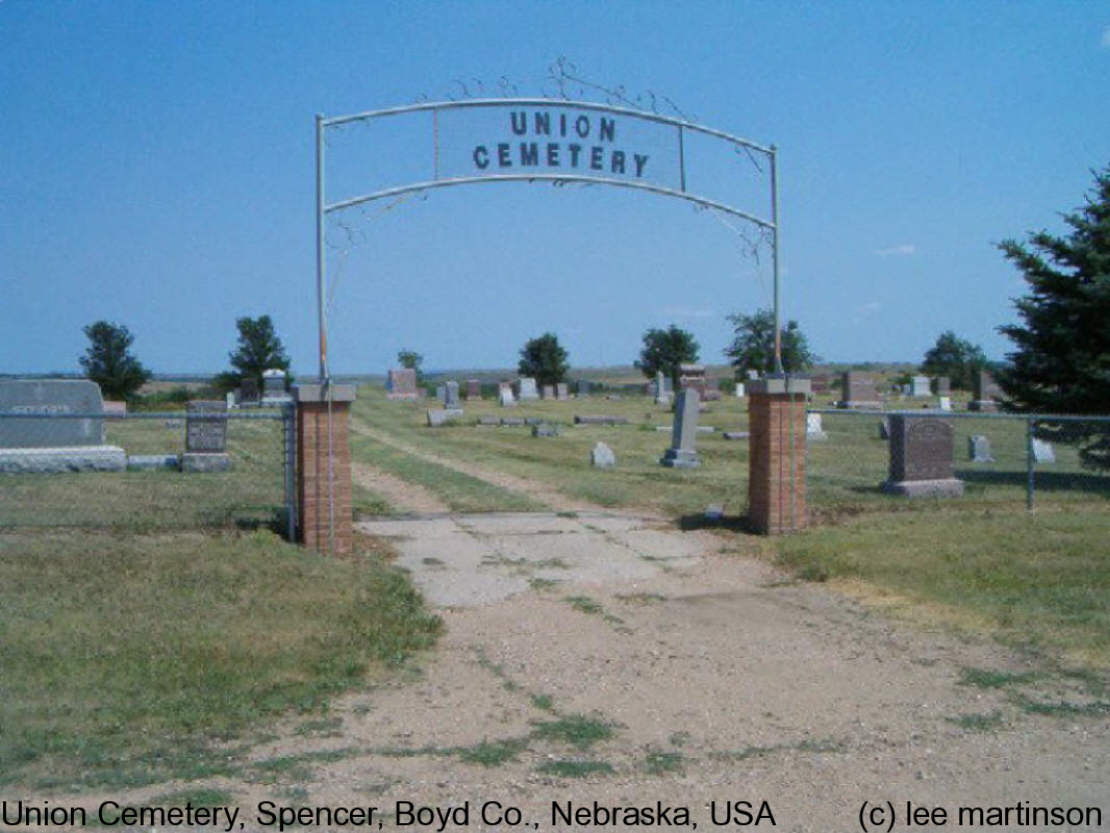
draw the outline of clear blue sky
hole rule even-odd
[[[157,372],[208,372],[226,368],[237,316],[271,314],[301,376],[316,374],[313,113],[337,115],[444,96],[459,88],[453,79],[512,80],[522,94],[543,94],[548,65],[563,55],[597,83],[666,95],[700,122],[780,147],[784,312],[799,321],[816,351],[828,360],[916,360],[948,328],[1001,357],[1009,347],[994,328],[1013,319],[1012,300],[1025,286],[992,244],[1037,229],[1062,230],[1059,213],[1080,205],[1094,170],[1110,163],[1110,3],[1102,2],[490,2],[176,2],[0,0],[0,372],[75,371],[86,343],[81,326],[102,318],[128,325],[138,357]],[[418,350],[429,368],[512,366],[525,339],[554,330],[578,365],[631,363],[645,328],[675,323],[697,334],[705,361],[718,362],[730,334],[724,315],[770,305],[768,261],[747,259],[732,227],[679,201],[616,189],[510,184],[440,190],[385,211],[350,214],[358,245],[343,257],[332,251],[331,366],[336,373],[385,372],[401,347]],[[431,131],[410,127],[347,130],[335,137],[330,196],[355,192],[428,156]],[[443,129],[444,155],[473,146],[471,132]],[[345,235],[333,226],[328,239],[342,248]]]

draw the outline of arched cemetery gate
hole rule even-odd
[[[771,235],[776,376],[781,375],[778,177],[776,148],[682,119],[634,109],[590,102],[540,98],[502,98],[430,102],[333,117],[316,116],[316,217],[319,384],[301,386],[298,428],[298,492],[302,537],[311,547],[341,551],[350,547],[350,490],[345,411],[354,390],[330,384],[327,349],[325,221],[328,215],[374,201],[444,187],[503,182],[591,183],[630,189],[681,199],[752,223]],[[798,401],[799,381],[774,378],[752,390],[751,520],[756,528],[769,532],[798,527],[804,520],[804,472],[800,471],[799,443],[804,443],[804,392]],[[429,113],[431,137],[425,178],[333,202],[327,200],[325,184],[325,139],[328,128],[418,113]],[[686,136],[693,134],[713,139],[747,155],[764,157],[769,165],[770,217],[763,217],[687,188]],[[441,132],[447,128],[440,115],[453,111],[486,112],[501,118],[499,129],[484,123],[462,144],[464,156],[442,154]],[[670,132],[669,169],[677,172],[677,183],[657,175],[653,161],[659,131]],[[757,480],[776,493],[761,495]],[[756,448],[765,442],[770,459]],[[645,147],[636,147],[636,129]]]

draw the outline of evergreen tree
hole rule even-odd
[[[129,351],[134,339],[126,326],[118,325],[101,320],[82,328],[91,344],[79,361],[88,378],[97,383],[105,397],[120,399],[130,398],[152,375]]]
[[[288,372],[291,362],[280,339],[275,333],[273,323],[269,315],[263,315],[258,318],[242,317],[235,320],[239,335],[236,349],[229,353],[229,360],[234,370],[220,374],[215,381],[217,387],[230,390],[238,386],[245,377],[254,377],[261,391],[263,385],[262,374],[264,370],[275,369],[286,371],[286,385],[290,380]]]
[[[539,385],[554,385],[564,381],[569,368],[567,351],[559,345],[556,335],[549,332],[537,338],[529,340],[520,352],[521,356],[518,367],[521,376],[534,377]]]
[[[997,380],[1006,397],[1005,408],[1021,412],[1084,414],[1110,414],[1110,168],[1095,174],[1095,189],[1082,208],[1063,217],[1071,232],[1060,238],[1045,231],[1029,234],[1028,246],[1009,239],[998,245],[1005,256],[1023,272],[1031,293],[1014,301],[1022,323],[1001,326],[997,329],[1012,340],[1017,348],[1007,355],[1009,365],[996,371]],[[1082,462],[1092,467],[1110,470],[1110,425],[1093,423],[1040,423],[1037,433],[1044,438],[1079,445]]]
[[[736,369],[738,379],[751,370],[768,373],[774,371],[774,350],[775,334],[773,309],[761,309],[750,316],[742,314],[731,315],[726,318],[734,327],[734,339],[724,352]],[[790,320],[781,331],[781,349],[783,368],[787,373],[798,373],[806,370],[820,359],[809,350],[808,342],[796,321]]]
[[[643,344],[639,360],[634,363],[648,379],[653,379],[661,369],[671,380],[673,390],[679,390],[679,366],[683,363],[698,362],[699,344],[691,333],[671,324],[666,330],[655,328],[648,329],[642,336]]]

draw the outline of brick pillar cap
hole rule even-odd
[[[328,401],[348,403],[356,400],[356,389],[354,385],[342,384],[332,384],[328,386],[318,383],[307,383],[292,385],[293,398],[299,403],[304,402],[324,402]]]
[[[801,378],[781,377],[750,380],[746,383],[746,391],[749,395],[772,394],[809,394],[811,390],[811,381],[807,378]]]

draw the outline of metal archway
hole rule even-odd
[[[777,150],[774,145],[767,146],[700,124],[650,112],[592,102],[527,97],[428,102],[333,117],[315,115],[317,291],[319,339],[320,381],[327,384],[329,373],[327,363],[327,326],[325,310],[325,254],[324,223],[328,214],[376,200],[456,185],[507,182],[587,183],[627,188],[682,199],[697,205],[730,214],[769,231],[772,238],[773,304],[775,327],[775,373],[782,373],[781,356],[778,193]],[[607,114],[673,127],[677,130],[678,188],[641,180],[641,165],[637,156],[635,179],[589,173],[604,167],[592,164],[580,173],[541,173],[537,171],[483,173],[493,165],[488,147],[477,145],[472,157],[476,172],[467,175],[439,177],[438,160],[438,114],[443,111],[479,108],[536,107]],[[437,140],[432,179],[391,187],[331,203],[326,202],[324,167],[324,136],[328,127],[418,112],[431,112]],[[748,151],[762,154],[769,159],[771,214],[769,220],[686,189],[685,132],[707,136]],[[521,142],[521,163],[539,168],[539,157],[535,142],[529,151]],[[568,134],[565,113],[556,125],[561,127],[561,136],[574,138],[576,126],[578,138],[586,138],[575,121]],[[624,153],[616,150],[611,161],[611,174],[625,173]],[[582,147],[571,142],[572,156],[575,168]],[[498,143],[501,166],[506,168],[504,153],[509,143]],[[599,129],[601,141],[607,136],[604,116]],[[615,125],[610,121],[609,140],[615,137]],[[510,116],[513,133],[518,133],[514,116]],[[536,119],[537,134],[541,125],[538,113]],[[547,129],[551,128],[548,114]]]

